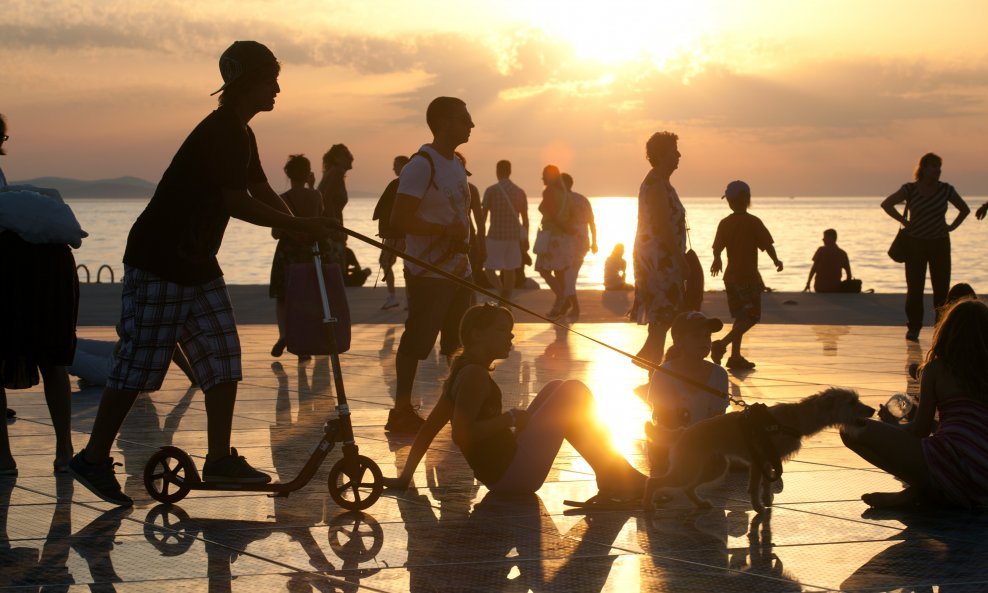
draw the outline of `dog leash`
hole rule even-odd
[[[642,366],[667,375],[711,395],[724,399],[739,407],[744,408],[748,405],[740,398],[660,366],[649,360],[634,355],[574,329],[569,326],[546,317],[528,308],[508,300],[484,288],[404,252],[344,226],[334,221],[334,225],[347,235],[392,254],[451,281],[488,297],[497,302],[502,302],[516,309],[583,338],[628,358]]]

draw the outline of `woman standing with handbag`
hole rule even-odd
[[[535,270],[539,272],[555,295],[555,300],[552,308],[546,315],[550,318],[558,318],[565,314],[571,303],[565,297],[565,271],[574,263],[576,248],[576,240],[571,223],[573,215],[573,201],[562,180],[560,169],[553,165],[547,165],[543,171],[542,178],[545,185],[543,192],[543,199],[538,208],[543,217],[533,250],[536,254]]]
[[[687,270],[685,209],[669,179],[679,165],[678,136],[670,132],[657,132],[646,142],[646,156],[652,167],[641,184],[638,203],[638,224],[634,248],[635,300],[631,313],[632,319],[641,325],[648,325],[648,337],[636,356],[657,363],[662,360],[666,335],[674,319],[684,306],[684,281]]]
[[[904,260],[907,289],[905,308],[907,319],[906,340],[918,341],[920,330],[923,324],[924,310],[923,300],[927,266],[929,266],[935,310],[938,319],[940,308],[944,305],[950,284],[951,258],[949,233],[958,228],[971,210],[951,185],[940,181],[942,159],[934,153],[927,153],[920,158],[914,174],[915,181],[905,184],[882,202],[881,207],[889,216],[904,226],[897,240]],[[953,205],[958,211],[956,218],[949,226],[945,220],[948,203]],[[906,204],[905,212],[901,213],[895,207],[902,202]]]

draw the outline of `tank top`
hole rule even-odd
[[[457,443],[477,479],[488,486],[497,482],[504,473],[514,458],[517,446],[514,433],[507,427],[487,438],[473,443]],[[482,405],[477,420],[484,420],[496,417],[502,414],[502,392],[488,373],[488,378],[491,387]],[[455,410],[456,401],[452,394],[455,388],[459,372],[470,365],[465,365],[456,371],[456,376],[451,377],[451,388],[444,397],[450,397]]]

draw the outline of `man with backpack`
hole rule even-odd
[[[467,142],[474,124],[464,102],[458,98],[437,97],[427,107],[426,120],[433,135],[432,143],[424,144],[401,171],[396,197],[390,220],[393,230],[404,235],[408,254],[459,278],[470,279],[472,271],[468,257],[470,194],[465,167],[455,154],[456,147]],[[404,270],[408,303],[408,315],[396,354],[397,383],[394,408],[389,412],[386,430],[398,434],[415,434],[424,421],[415,411],[411,402],[411,393],[419,361],[428,357],[441,333],[440,347],[442,355],[451,356],[459,347],[458,327],[461,317],[471,303],[471,291],[463,286],[406,260]]]

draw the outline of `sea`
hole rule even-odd
[[[768,256],[761,253],[759,263],[766,286],[775,291],[801,291],[805,285],[815,251],[822,243],[822,232],[830,227],[838,231],[838,245],[848,253],[854,277],[862,279],[864,289],[882,293],[904,293],[905,285],[903,266],[890,261],[886,252],[899,226],[879,208],[882,197],[755,197],[751,213],[761,218],[771,233],[785,270],[777,273]],[[147,204],[147,198],[67,199],[89,236],[75,253],[81,282],[119,281],[123,271],[122,258],[130,226]],[[602,289],[604,261],[617,243],[625,244],[629,283],[634,281],[631,259],[637,220],[637,198],[600,196],[590,199],[596,218],[599,252],[587,255],[578,278],[578,289]],[[228,284],[268,284],[275,245],[269,230],[231,219],[218,257]],[[951,235],[953,259],[951,281],[970,283],[976,290],[988,292],[988,267],[983,263],[988,235],[988,221],[977,221],[973,214]],[[724,200],[710,197],[683,198],[689,226],[691,243],[706,270],[712,261],[711,246],[718,222],[730,212]],[[376,197],[352,197],[343,214],[348,227],[372,237],[378,228],[372,218]],[[366,285],[383,284],[378,263],[379,249],[350,238],[348,242],[361,265],[373,271]],[[535,199],[529,199],[532,240],[540,217]],[[722,290],[722,279],[707,276],[706,289]],[[986,198],[967,198],[973,212]],[[530,267],[526,273],[545,286]],[[948,212],[948,222],[956,214],[952,207]]]

